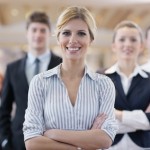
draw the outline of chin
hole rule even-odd
[[[75,60],[73,61],[78,60],[79,60],[79,57],[67,57],[67,59],[71,60]]]
[[[40,51],[46,48],[44,47],[36,47],[34,48],[38,51]]]
[[[127,56],[129,57],[125,57],[122,59],[129,61],[135,59],[132,57]]]

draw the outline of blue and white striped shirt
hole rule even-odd
[[[50,70],[35,76],[31,82],[29,89],[28,102],[28,107],[26,111],[25,117],[25,121],[23,126],[24,136],[25,141],[30,138],[38,136],[43,135],[43,132],[49,129],[75,130],[87,130],[91,129],[94,120],[100,113],[104,113],[108,116],[100,129],[104,130],[113,140],[116,134],[118,127],[115,120],[114,109],[115,93],[115,89],[113,84],[111,80],[106,76],[91,72],[86,66],[85,68],[85,72],[80,84],[75,105],[73,106],[69,98],[67,90],[60,76],[60,65]]]

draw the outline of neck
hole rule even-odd
[[[61,69],[61,76],[64,78],[71,78],[69,79],[78,78],[82,78],[83,74],[84,74],[85,64],[83,63],[77,62],[79,63],[75,62],[67,63],[63,61]]]
[[[128,78],[130,74],[133,73],[135,66],[136,68],[136,64],[137,63],[133,62],[127,61],[129,62],[118,62],[118,64],[120,71],[126,75]]]
[[[46,49],[37,49],[29,48],[29,49],[33,56],[34,55],[36,57],[45,53],[46,51]]]

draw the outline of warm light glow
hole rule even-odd
[[[18,16],[19,12],[18,9],[12,9],[11,11],[11,15],[15,17]]]

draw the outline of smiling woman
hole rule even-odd
[[[137,61],[140,53],[143,49],[144,40],[142,31],[140,27],[135,23],[131,21],[123,21],[116,26],[114,33],[112,48],[113,52],[117,55],[117,61],[115,65],[114,65],[105,72],[107,76],[111,78],[115,85],[117,94],[115,104],[115,112],[119,125],[119,129],[118,133],[110,150],[127,150],[130,146],[130,149],[135,150],[141,150],[150,148],[150,131],[149,133],[150,127],[150,105],[149,107],[150,101],[150,78],[149,74],[143,71],[139,66]]]
[[[23,129],[24,133],[25,142],[27,150],[33,149],[38,150],[49,150],[51,149],[60,150],[92,149],[102,149],[110,147],[117,131],[117,125],[115,120],[114,109],[115,92],[114,85],[108,77],[91,72],[85,64],[85,56],[89,47],[94,39],[94,30],[96,29],[95,22],[89,11],[85,8],[81,7],[69,7],[61,14],[58,20],[56,33],[59,45],[62,51],[62,57],[63,61],[62,64],[46,72],[37,75],[31,82],[29,92],[28,107],[26,111],[25,120]]]
[[[84,61],[86,53],[87,53],[88,46],[91,44],[92,40],[90,36],[89,31],[87,25],[83,20],[79,19],[74,19],[68,22],[62,29],[59,34],[58,40],[59,44],[60,45],[62,49],[62,53],[63,57],[66,57],[71,59],[67,59],[63,58],[67,61],[71,61],[72,59],[77,60],[79,64],[83,64],[84,63],[80,61]],[[76,26],[73,25],[77,24],[76,25]]]

